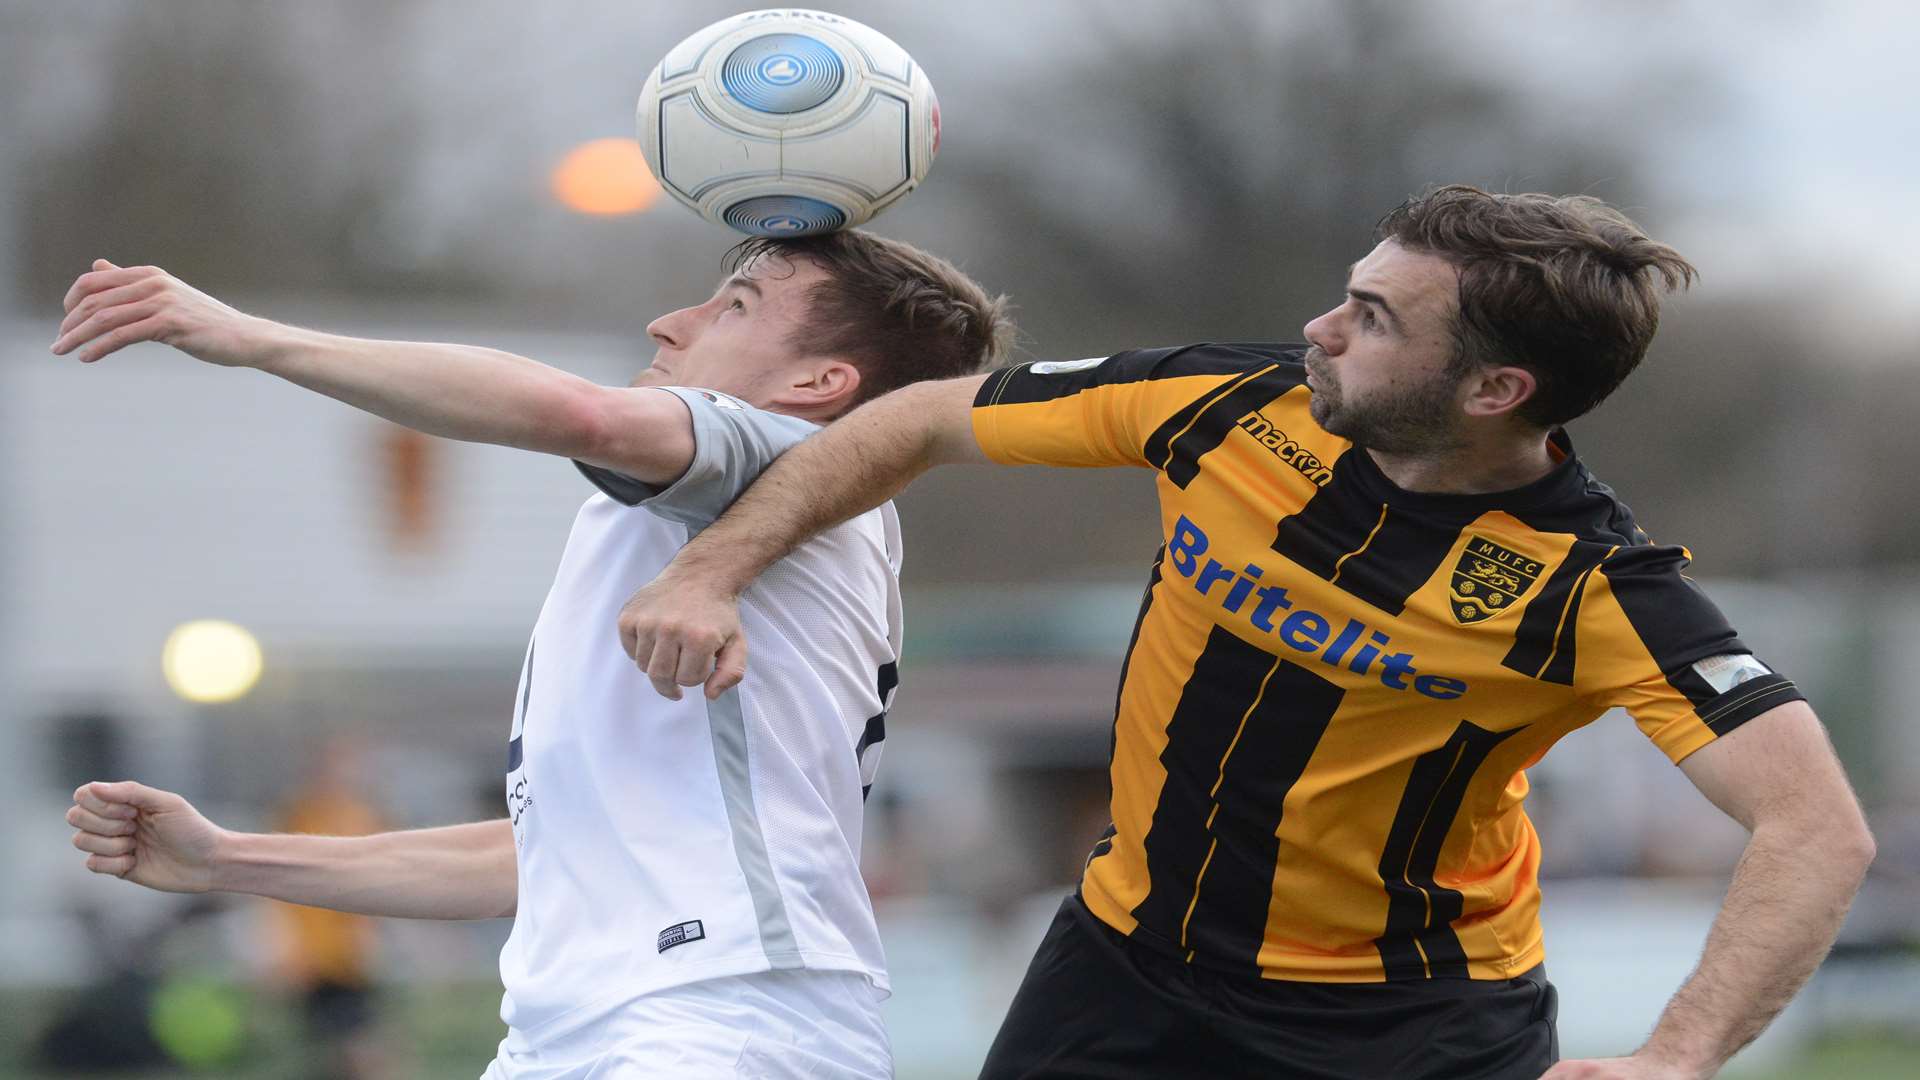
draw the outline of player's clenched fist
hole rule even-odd
[[[65,818],[77,829],[72,845],[88,854],[86,865],[92,872],[120,877],[151,888],[172,892],[204,892],[214,887],[214,866],[224,834],[181,796],[128,781],[94,782],[79,786]]]
[[[156,341],[171,345],[196,357],[216,364],[237,365],[243,362],[249,327],[256,320],[193,288],[159,268],[148,266],[123,268],[105,260],[95,260],[92,270],[79,276],[64,297],[65,316],[50,351],[59,356],[76,351],[81,362],[93,362],[136,342]]]
[[[675,581],[670,570],[634,594],[623,607],[617,621],[624,651],[649,678],[657,692],[673,701],[681,699],[681,688],[706,684],[706,696],[711,700],[740,682],[745,671],[747,649],[736,598],[692,582]]]

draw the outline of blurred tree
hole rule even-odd
[[[1098,41],[1018,73],[1024,110],[998,118],[986,138],[994,153],[949,153],[941,180],[970,192],[970,264],[1021,301],[1020,322],[1035,354],[1056,359],[1193,340],[1298,340],[1305,321],[1339,300],[1347,265],[1371,247],[1373,222],[1406,196],[1438,183],[1464,181],[1503,191],[1589,192],[1625,208],[1658,237],[1681,216],[1645,162],[1653,148],[1725,119],[1724,95],[1705,70],[1632,58],[1634,78],[1604,89],[1605,112],[1573,115],[1517,90],[1518,80],[1479,50],[1459,50],[1436,9],[1377,0],[1276,5],[1168,5],[1158,16],[1107,22],[1092,5],[1083,24]],[[1725,576],[1857,565],[1862,559],[1909,560],[1920,526],[1901,501],[1868,498],[1877,446],[1896,456],[1897,415],[1920,397],[1920,372],[1904,362],[1836,373],[1797,311],[1803,297],[1729,294],[1708,276],[1694,293],[1670,300],[1665,326],[1641,370],[1598,412],[1571,425],[1585,459],[1633,504],[1656,537],[1692,545],[1706,575]],[[954,550],[944,569],[955,576],[1106,576],[1137,565],[1155,544],[1150,491],[1132,477],[1033,473],[930,477],[905,497],[910,542],[932,545],[969,531],[983,502],[1082,508],[1078,515],[1012,515],[994,524],[994,543]],[[1885,356],[1900,356],[1901,342],[1882,341]]]
[[[124,9],[114,22],[95,77],[106,83],[105,106],[45,149],[21,177],[23,294],[42,300],[60,294],[93,257],[160,264],[209,289],[277,287],[370,291],[392,286],[400,273],[369,254],[366,232],[379,226],[381,206],[403,182],[422,123],[414,95],[383,92],[392,73],[406,70],[404,26],[418,0],[372,5],[236,5],[199,0]],[[437,267],[433,280],[405,284],[459,290],[460,276]]]
[[[1035,300],[1026,317],[1037,334],[1056,324],[1101,327],[1101,338],[1132,344],[1199,328],[1217,339],[1297,338],[1299,323],[1338,297],[1345,266],[1368,250],[1373,221],[1408,195],[1439,182],[1466,181],[1501,190],[1589,191],[1617,204],[1635,205],[1650,187],[1638,179],[1638,150],[1656,137],[1635,100],[1618,102],[1622,122],[1606,130],[1579,129],[1517,91],[1512,73],[1473,64],[1447,47],[1426,7],[1363,1],[1286,5],[1280,18],[1270,5],[1180,5],[1150,19],[1086,20],[1101,42],[1071,61],[1022,74],[1042,80],[1017,94],[1030,111],[996,120],[994,153],[942,159],[943,184],[962,171],[978,199],[976,225],[1007,251],[1007,284]],[[1691,70],[1651,72],[1637,87],[1647,98],[1710,107],[1712,95]],[[1062,263],[1082,271],[1062,280]]]
[[[994,151],[943,156],[941,184],[961,184],[971,194],[969,264],[1021,301],[1020,320],[1036,354],[1059,359],[1190,340],[1298,341],[1304,322],[1339,300],[1347,265],[1370,249],[1373,222],[1407,196],[1439,182],[1466,181],[1500,190],[1585,191],[1631,208],[1651,186],[1639,178],[1638,153],[1660,134],[1646,126],[1713,109],[1714,93],[1691,69],[1650,72],[1633,84],[1645,101],[1688,102],[1688,109],[1649,110],[1633,99],[1617,101],[1621,122],[1591,131],[1515,92],[1513,73],[1474,63],[1450,47],[1427,7],[1364,0],[1284,5],[1165,5],[1156,17],[1107,20],[1090,4],[1082,25],[1099,40],[1070,47],[1017,74],[1022,110],[994,118],[990,131],[970,138]],[[932,476],[904,498],[910,543],[935,544],[968,531],[982,502],[1085,508],[1079,515],[1020,515],[994,525],[995,544],[963,548],[944,543],[944,571],[956,577],[1009,575],[1100,577],[1136,572],[1157,543],[1149,487],[1123,475],[1022,474]],[[1649,429],[1667,434],[1663,447],[1699,433],[1621,408],[1607,414],[1629,445],[1641,445]],[[1719,388],[1713,407],[1732,413],[1776,403],[1777,384],[1759,379]],[[1641,467],[1601,471],[1636,499]],[[1736,426],[1728,454],[1754,450],[1764,433]]]
[[[1409,193],[1461,179],[1505,190],[1587,191],[1629,208],[1658,236],[1683,212],[1675,184],[1648,165],[1652,150],[1729,121],[1731,107],[1711,67],[1685,64],[1678,53],[1623,55],[1607,85],[1543,95],[1478,35],[1494,24],[1457,7],[1370,0],[1210,3],[1140,0],[1121,19],[1108,4],[1061,7],[1044,41],[1006,41],[989,66],[968,72],[930,40],[952,114],[933,188],[880,226],[955,258],[1017,300],[1029,351],[1056,359],[1194,339],[1285,340],[1338,297],[1346,265],[1369,248],[1372,222]],[[108,88],[19,168],[19,274],[43,303],[98,254],[165,265],[208,289],[483,300],[487,324],[610,325],[635,336],[659,303],[693,296],[720,273],[718,258],[648,258],[651,252],[719,251],[723,237],[675,208],[640,219],[583,222],[498,178],[586,121],[561,106],[575,90],[596,102],[632,78],[616,48],[543,97],[556,64],[586,47],[576,17],[496,4],[482,20],[448,0],[369,5],[247,5],[184,0],[124,7],[94,21],[113,38],[95,75]],[[1920,527],[1897,503],[1865,498],[1873,462],[1901,454],[1901,405],[1920,396],[1920,376],[1904,363],[1836,378],[1794,297],[1730,295],[1709,275],[1695,295],[1676,300],[1645,369],[1574,435],[1596,470],[1634,502],[1657,535],[1692,543],[1707,574],[1782,572],[1864,558],[1906,559]],[[1131,578],[1157,545],[1149,488],[1133,476],[958,471],[933,475],[904,498],[917,579]],[[596,21],[594,42],[670,40],[710,13],[676,13],[669,28],[635,12]],[[1498,13],[1524,42],[1581,32],[1563,4]],[[474,148],[457,191],[424,184],[423,142]],[[998,515],[983,533],[980,507],[1072,507],[1072,513]],[[480,77],[471,58],[525,38],[530,42]],[[1659,5],[1639,4],[1589,18],[1648,19]]]

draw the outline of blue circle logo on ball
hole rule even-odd
[[[806,111],[826,103],[841,87],[845,79],[845,63],[839,53],[825,41],[802,33],[775,33],[753,38],[734,48],[720,64],[719,79],[724,94],[746,107],[764,113],[784,115]]]
[[[791,86],[806,78],[807,68],[800,58],[780,52],[760,61],[759,74],[767,82],[775,86]]]
[[[748,198],[727,207],[721,215],[726,224],[744,233],[761,236],[782,236],[811,235],[836,230],[846,225],[846,216],[839,208],[820,200],[797,195],[765,195]]]

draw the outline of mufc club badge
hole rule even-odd
[[[1496,616],[1517,604],[1542,573],[1544,564],[1506,548],[1478,535],[1471,535],[1451,575],[1450,606],[1456,620],[1463,624],[1477,623]]]

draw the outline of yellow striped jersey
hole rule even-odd
[[[971,416],[978,443],[998,462],[1156,469],[1164,537],[1121,672],[1111,754],[1112,826],[1090,855],[1080,890],[1091,912],[1132,939],[1214,968],[1286,980],[1352,982],[1450,977],[1506,979],[1543,961],[1538,905],[1539,842],[1521,804],[1529,788],[1524,771],[1561,737],[1619,705],[1674,762],[1758,714],[1802,695],[1752,656],[1715,607],[1684,575],[1686,549],[1653,544],[1614,494],[1587,471],[1560,430],[1551,435],[1556,467],[1539,481],[1496,495],[1425,494],[1398,489],[1365,452],[1313,422],[1300,345],[1207,344],[1121,353],[1105,360],[1020,365],[989,376]]]

